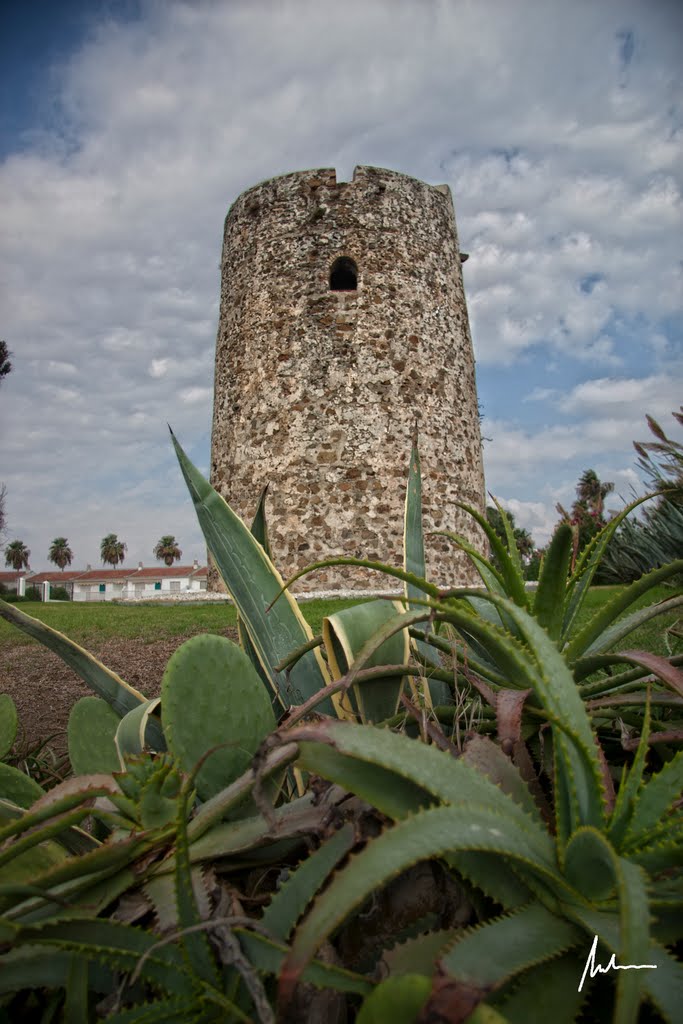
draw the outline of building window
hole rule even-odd
[[[180,581],[176,580],[171,580],[170,583],[170,590],[174,592],[176,592],[180,591]]]
[[[102,583],[103,584],[99,584],[99,592],[101,593],[105,593],[106,589],[106,584]]]
[[[330,290],[337,291],[353,291],[357,290],[358,269],[355,261],[348,257],[339,257],[333,264],[330,271]]]

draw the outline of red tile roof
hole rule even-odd
[[[32,578],[30,570],[14,570],[10,571],[0,571],[0,582],[5,583],[16,582],[20,577]]]
[[[33,584],[41,584],[45,581],[52,583],[56,583],[71,582],[76,579],[80,578],[84,573],[80,570],[63,570],[47,570],[49,571],[40,572],[30,577],[29,583]]]
[[[158,580],[170,578],[185,578],[195,575],[199,576],[207,574],[207,567],[197,567],[191,566],[154,567],[138,569],[133,574],[136,579],[145,580]]]

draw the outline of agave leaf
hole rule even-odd
[[[440,968],[459,983],[478,990],[484,995],[490,989],[500,986],[521,971],[565,953],[581,941],[582,931],[574,925],[556,916],[537,903],[532,903],[459,935],[452,946],[441,959]]]
[[[278,672],[275,666],[293,649],[312,639],[312,633],[294,598],[287,592],[268,613],[269,607],[283,591],[282,579],[263,549],[241,520],[192,464],[171,431],[173,442],[182,472],[193,500],[200,525],[210,551],[246,629],[271,688],[271,699],[279,701],[282,708],[302,703],[330,681],[320,652],[316,649],[305,654],[288,673]],[[333,715],[332,701],[326,700],[320,710]]]
[[[543,565],[535,595],[533,607],[534,614],[540,624],[555,642],[559,643],[561,637],[567,579],[572,553],[573,538],[571,527],[566,524],[560,524],[555,532],[545,555]]]
[[[405,572],[426,579],[426,567],[422,515],[422,486],[419,454],[416,439],[412,447],[407,483],[404,516],[404,526],[403,565]],[[450,692],[446,684],[439,680],[430,680],[428,684],[432,705],[450,703]],[[427,664],[437,667],[441,664],[438,654],[425,639],[417,638],[415,644],[419,657]],[[421,597],[423,592],[410,583],[404,582],[404,590],[408,609],[413,609],[412,599]]]
[[[323,639],[334,680],[345,676],[353,666],[358,668],[402,664],[409,659],[409,636],[406,628],[389,632],[388,626],[398,620],[403,610],[399,602],[370,601],[341,610],[323,619]],[[387,676],[354,685],[355,708],[342,698],[338,706],[339,717],[349,717],[357,710],[364,722],[380,722],[396,714],[404,681],[403,677]],[[417,613],[423,621],[429,615],[423,611],[412,614],[411,625]]]
[[[350,824],[346,824],[329,838],[321,847],[302,862],[273,896],[261,919],[261,924],[273,937],[285,942],[304,911],[331,872],[352,847],[354,842],[354,827]]]
[[[100,696],[108,702],[121,717],[148,699],[143,694],[125,682],[115,673],[110,670],[88,652],[61,633],[0,599],[0,616],[18,627],[58,655],[71,668]]]
[[[489,807],[469,803],[456,806],[439,807],[421,811],[397,824],[372,841],[339,872],[320,896],[296,932],[291,952],[283,966],[280,978],[281,994],[286,1001],[303,968],[310,960],[317,948],[343,921],[350,912],[360,906],[373,891],[415,863],[461,850],[481,850],[501,854],[541,875],[555,892],[562,892],[565,887],[555,868],[554,858],[541,856],[530,844],[528,838]]]
[[[161,724],[156,714],[161,702],[159,697],[140,705],[128,713],[122,718],[116,731],[115,740],[116,748],[118,753],[122,771],[126,771],[125,759],[131,756],[138,755],[148,749],[157,752],[162,752],[166,750],[166,744]]]
[[[441,592],[437,586],[414,574],[382,562],[349,556],[337,556],[312,563],[298,571],[287,579],[273,599],[273,603],[297,581],[304,576],[318,569],[344,565],[369,568],[386,575],[412,585],[416,590],[435,598],[439,597]]]
[[[268,532],[266,514],[266,501],[268,489],[267,483],[261,493],[255,515],[251,525],[251,532],[254,537],[263,548],[268,558],[273,561],[272,552]],[[249,633],[237,614],[237,628],[240,645],[248,656],[259,674],[269,694],[272,694],[268,676],[249,637]],[[280,700],[273,695],[274,710],[280,708]]]
[[[683,558],[653,571],[631,584],[602,606],[565,647],[564,654],[570,666],[581,657],[602,652],[617,642],[648,619],[673,609],[683,603],[683,594],[647,608],[636,611],[633,616],[617,621],[619,617],[639,598],[667,579],[683,571]],[[565,636],[569,632],[565,628]]]

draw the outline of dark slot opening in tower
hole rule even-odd
[[[340,257],[333,263],[330,273],[330,290],[339,291],[353,291],[357,290],[357,283],[358,271],[356,263],[350,258],[346,257]]]

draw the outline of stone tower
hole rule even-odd
[[[475,375],[452,198],[448,185],[432,186],[392,170],[357,166],[351,182],[337,182],[333,168],[298,172],[267,180],[238,196],[225,219],[220,314],[216,351],[211,482],[249,524],[263,485],[269,484],[268,522],[275,563],[285,577],[309,563],[338,553],[402,564],[404,503],[411,439],[418,420],[425,530],[453,529],[484,550],[482,531],[454,504],[458,499],[483,510],[485,499]],[[319,571],[299,583],[298,590],[391,589],[396,583],[369,570],[337,567]],[[461,584],[473,580],[467,563],[444,538],[426,538],[429,578],[440,584]]]

